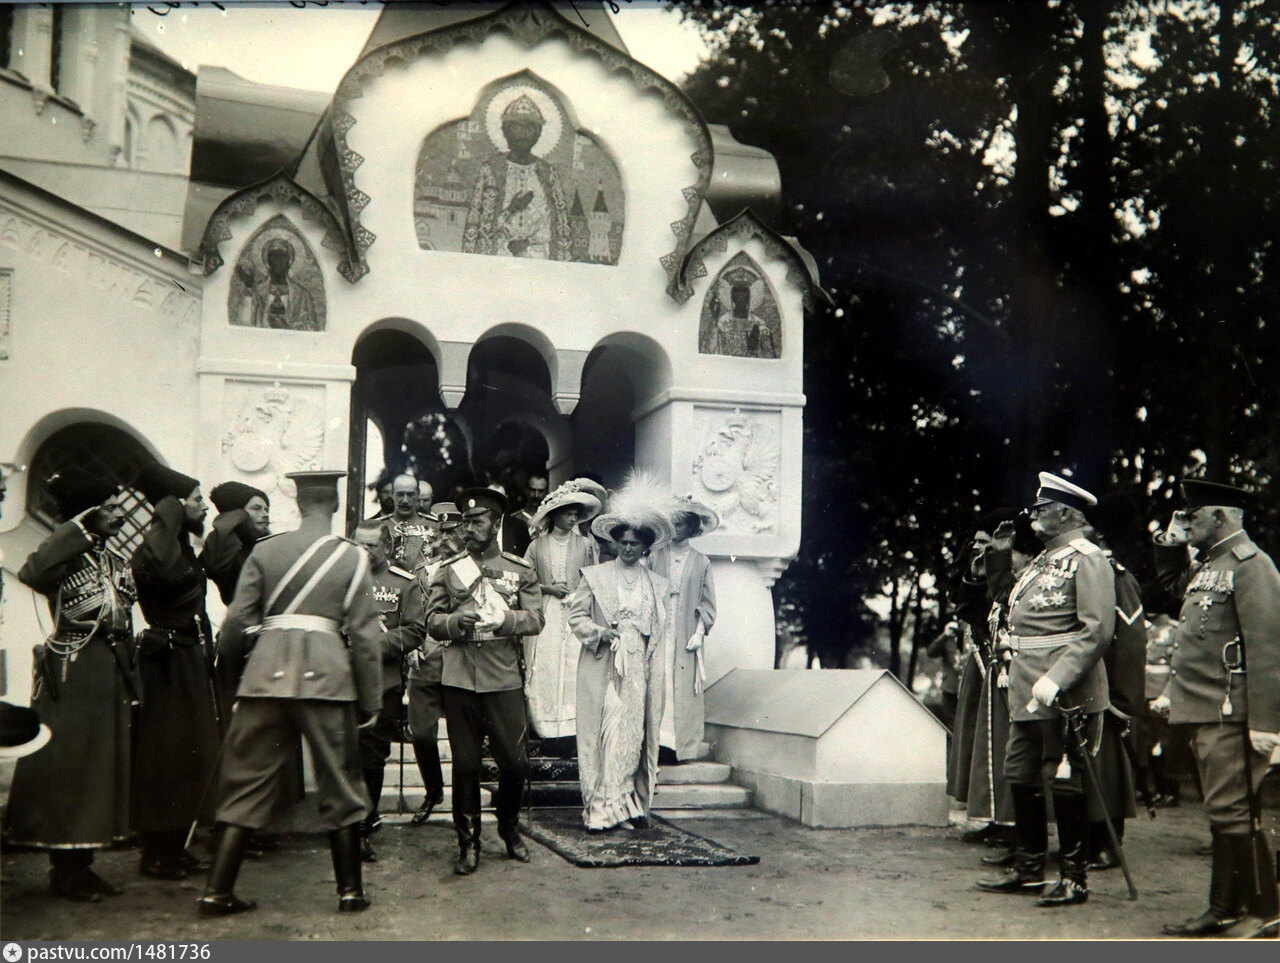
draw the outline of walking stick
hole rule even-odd
[[[1067,729],[1074,737],[1075,747],[1083,757],[1087,780],[1092,788],[1096,800],[1099,805],[1111,844],[1121,867],[1128,889],[1128,899],[1135,902],[1138,898],[1138,891],[1133,881],[1121,843],[1107,814],[1108,809],[1099,784],[1092,757],[1088,748],[1088,742],[1083,733],[1084,712],[1080,707],[1070,708],[1062,707],[1062,711],[1067,721]]]
[[[403,659],[401,665],[402,692],[400,709],[399,732],[399,771],[397,809],[397,814],[403,814],[407,809],[407,802],[404,792],[405,741],[408,724],[406,708],[408,697]]]

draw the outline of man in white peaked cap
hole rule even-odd
[[[1098,503],[1090,492],[1050,472],[1041,472],[1036,500],[1027,511],[1034,533],[1045,546],[1013,585],[1008,602],[1012,655],[1008,693],[1012,725],[1006,752],[1005,772],[1015,801],[1015,861],[1000,878],[978,881],[979,888],[994,892],[1022,892],[1043,887],[1048,836],[1043,779],[1051,783],[1060,847],[1061,877],[1055,886],[1036,901],[1037,906],[1053,908],[1087,901],[1088,817],[1084,782],[1084,761],[1068,731],[1063,709],[1083,709],[1090,745],[1100,736],[1101,715],[1109,706],[1107,678],[1101,659],[1115,632],[1115,577],[1104,552],[1084,536],[1085,509]]]

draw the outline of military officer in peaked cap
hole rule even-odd
[[[218,670],[227,677],[223,690],[235,690],[237,700],[225,742],[216,816],[218,840],[206,888],[198,907],[202,916],[226,915],[254,908],[255,903],[236,897],[233,889],[250,833],[268,825],[290,748],[301,733],[310,746],[316,776],[320,819],[329,835],[341,913],[368,908],[362,885],[359,827],[371,806],[360,772],[357,727],[375,724],[382,701],[381,641],[366,553],[351,541],[329,534],[338,504],[337,482],[346,472],[310,471],[288,474],[297,485],[298,529],[259,540],[246,562],[221,631]]]
[[[1046,776],[1051,782],[1060,847],[1061,876],[1057,884],[1035,902],[1040,906],[1063,906],[1087,901],[1088,816],[1083,779],[1084,761],[1067,729],[1063,708],[1081,709],[1086,715],[1086,731],[1091,744],[1100,736],[1100,714],[1109,707],[1107,683],[1101,660],[1114,635],[1116,598],[1114,572],[1103,551],[1085,537],[1085,510],[1098,502],[1090,492],[1050,472],[1041,472],[1036,500],[1028,510],[1034,533],[1045,545],[1012,587],[1008,605],[1013,654],[1009,672],[1009,701],[1012,726],[1006,751],[1005,772],[1012,788],[1015,816],[1015,859],[1001,878],[978,881],[979,888],[995,892],[1021,892],[1043,886],[1047,841],[1047,809],[1042,786]]]
[[[462,497],[464,552],[444,560],[429,584],[428,632],[444,644],[442,681],[452,760],[453,814],[461,851],[454,872],[465,876],[477,870],[480,848],[480,784],[481,738],[487,724],[499,777],[496,805],[499,832],[510,858],[525,862],[530,858],[518,830],[519,809],[528,773],[527,722],[520,658],[520,637],[539,634],[543,627],[541,590],[532,566],[522,558],[500,551],[497,540],[499,523],[508,510],[505,495],[490,489],[470,489]]]
[[[1163,927],[1166,934],[1194,937],[1217,935],[1239,922],[1246,911],[1269,922],[1277,916],[1277,893],[1273,850],[1260,823],[1258,785],[1280,740],[1280,575],[1272,559],[1252,542],[1242,524],[1251,496],[1231,486],[1187,478],[1181,484],[1185,507],[1156,538],[1158,577],[1166,589],[1185,593],[1175,633],[1169,681],[1152,709],[1169,714],[1170,723],[1189,727],[1213,838],[1209,908],[1198,917]],[[1190,566],[1186,546],[1196,549],[1197,563]]]

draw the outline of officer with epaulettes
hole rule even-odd
[[[1181,481],[1184,508],[1156,538],[1158,577],[1168,591],[1185,593],[1174,638],[1169,682],[1152,709],[1169,714],[1170,724],[1188,727],[1213,837],[1209,907],[1201,916],[1163,927],[1166,934],[1193,937],[1217,935],[1238,923],[1248,913],[1270,922],[1277,916],[1276,856],[1260,820],[1258,786],[1280,741],[1280,574],[1271,558],[1259,549],[1243,528],[1245,509],[1251,507],[1251,495],[1236,488],[1197,479]],[[1190,566],[1187,545],[1196,550],[1197,563]]]
[[[337,484],[345,471],[306,471],[287,475],[296,483],[299,529],[257,541],[244,565],[220,635],[218,671],[225,679],[223,690],[236,692],[236,703],[224,744],[216,817],[217,843],[205,893],[198,903],[201,916],[221,916],[255,908],[232,892],[250,834],[268,824],[281,786],[280,774],[300,733],[308,741],[315,771],[320,821],[328,829],[341,913],[366,909],[370,903],[363,891],[359,828],[371,807],[360,773],[357,728],[375,724],[382,702],[381,639],[366,553],[353,542],[330,534],[339,502]]]
[[[452,759],[453,814],[461,852],[453,870],[463,876],[476,871],[480,850],[480,774],[482,737],[487,728],[500,779],[495,804],[499,831],[509,857],[527,863],[530,855],[519,834],[519,810],[528,773],[527,722],[521,667],[521,637],[540,633],[543,627],[541,590],[532,566],[520,557],[500,551],[497,540],[499,524],[508,509],[504,494],[490,489],[470,489],[462,497],[464,552],[444,560],[429,584],[428,621],[429,634],[444,644],[442,683]]]
[[[1047,809],[1042,780],[1050,779],[1059,838],[1061,873],[1057,884],[1035,902],[1037,906],[1050,907],[1083,903],[1088,899],[1087,878],[1089,822],[1083,783],[1084,758],[1062,709],[1082,710],[1090,746],[1100,737],[1100,714],[1109,707],[1106,675],[1101,660],[1114,635],[1116,600],[1114,571],[1102,550],[1086,538],[1084,510],[1098,501],[1090,492],[1054,474],[1041,471],[1036,501],[1028,510],[1034,532],[1045,546],[1014,583],[1008,602],[1009,642],[1013,652],[1009,670],[1009,703],[1012,726],[1006,752],[1005,770],[1013,795],[1015,815],[1015,854],[1013,863],[1000,878],[979,881],[978,887],[991,892],[1022,892],[1043,887],[1047,840]]]
[[[386,767],[393,742],[403,739],[404,656],[424,643],[426,636],[425,613],[425,594],[415,574],[388,562],[391,544],[387,531],[379,521],[360,522],[354,533],[354,540],[369,554],[374,606],[378,613],[381,630],[382,704],[377,723],[362,730],[360,737],[361,765],[372,808],[362,826],[361,860],[368,862],[377,861],[370,838],[381,822],[378,810]]]

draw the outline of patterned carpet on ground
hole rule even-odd
[[[583,827],[580,809],[534,809],[530,824],[524,827],[524,833],[577,866],[587,868],[633,866],[727,866],[752,865],[759,862],[759,856],[745,855],[713,841],[678,827],[657,816],[650,816],[650,828],[634,830],[617,829],[601,833],[590,833]]]

